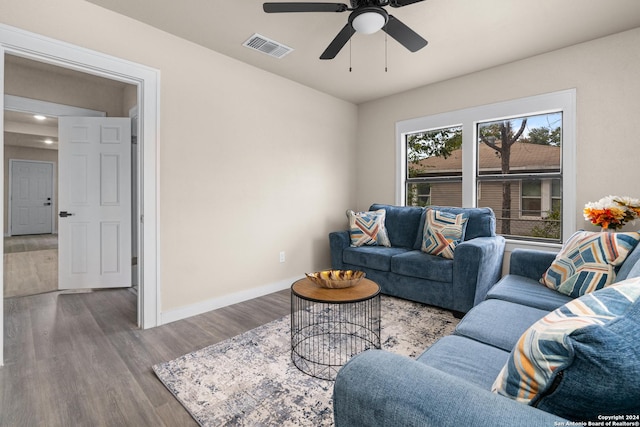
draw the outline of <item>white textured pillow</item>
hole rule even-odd
[[[347,210],[347,216],[349,220],[350,237],[352,246],[356,247],[365,245],[370,246],[383,246],[390,247],[391,245],[385,226],[386,211],[383,208],[376,211],[360,212],[355,212],[351,210]]]

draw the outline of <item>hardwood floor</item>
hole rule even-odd
[[[23,296],[58,290],[58,266],[57,235],[46,234],[44,235],[33,235],[4,237],[4,297]]]
[[[87,293],[66,293],[56,292],[4,299],[5,324],[5,366],[0,369],[0,426],[193,426],[198,425],[155,376],[150,366],[226,339],[290,313],[290,291],[286,290],[148,330],[139,330],[136,326],[136,296],[128,290],[105,290]]]

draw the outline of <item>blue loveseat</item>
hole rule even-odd
[[[612,421],[611,416],[623,416],[617,420],[640,423],[640,299],[634,300],[622,315],[600,326],[591,326],[572,332],[563,339],[571,344],[572,362],[560,369],[549,387],[540,391],[537,402],[532,406],[490,391],[494,382],[509,359],[515,344],[528,328],[550,312],[560,307],[564,310],[573,298],[543,286],[539,281],[556,256],[548,252],[517,249],[512,253],[509,273],[488,292],[485,300],[468,312],[458,325],[454,334],[440,339],[415,360],[379,350],[371,350],[356,356],[339,371],[334,388],[334,413],[336,427],[381,426],[545,426],[576,425],[575,420]],[[640,245],[637,245],[621,266],[616,277],[619,287],[632,285],[638,295],[640,271]],[[612,287],[593,292],[592,296],[612,291]]]
[[[425,253],[420,250],[425,220],[425,209],[420,207],[401,207],[374,203],[370,208],[372,212],[383,208],[386,212],[385,226],[392,246],[369,246],[351,247],[349,230],[333,232],[329,234],[332,268],[360,270],[365,271],[367,277],[380,285],[381,293],[448,309],[458,313],[465,313],[484,298],[487,292],[500,278],[505,244],[504,238],[495,234],[496,219],[492,210],[488,208],[464,208],[431,206],[431,208],[455,214],[466,212],[468,217],[464,239],[455,249],[453,260]]]

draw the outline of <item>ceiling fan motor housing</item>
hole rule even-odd
[[[365,7],[360,7],[352,12],[351,13],[348,20],[349,24],[357,31],[366,34],[370,34],[374,32],[383,27],[388,23],[389,17],[388,13],[382,8],[378,6],[363,6]],[[365,31],[360,30],[357,21],[354,26],[354,21],[360,16],[364,14],[369,14],[372,13],[379,15],[382,18],[381,25],[377,26],[373,32],[373,27],[370,31],[365,30]]]

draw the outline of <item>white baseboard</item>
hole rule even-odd
[[[287,279],[259,287],[231,294],[175,309],[169,310],[160,314],[160,320],[159,325],[167,324],[176,321],[208,312],[220,308],[259,297],[285,289],[289,288],[294,282],[303,276],[299,276],[293,278]]]

